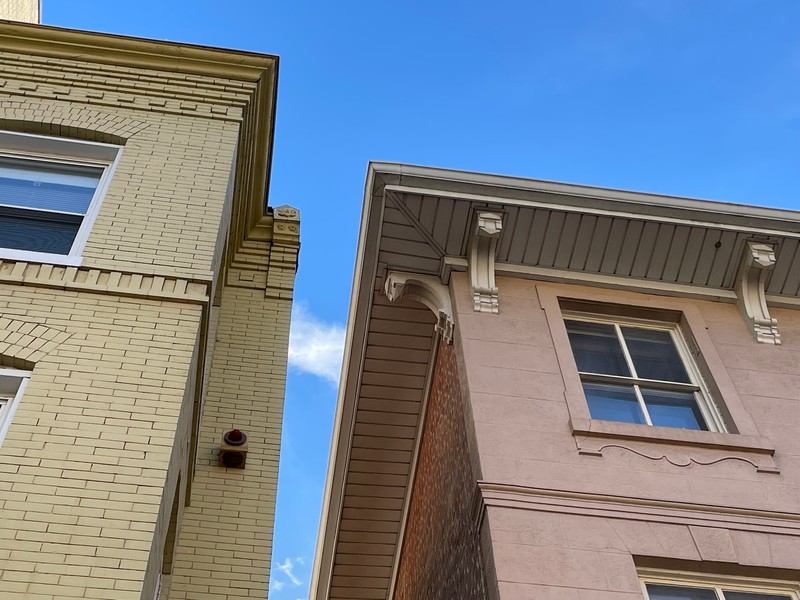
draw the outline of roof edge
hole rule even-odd
[[[172,41],[164,41],[105,33],[99,33],[42,25],[0,20],[0,45],[6,51],[74,59],[78,60],[191,74],[216,76],[247,81],[258,81],[265,71],[277,71],[278,56],[238,50],[231,50]]]

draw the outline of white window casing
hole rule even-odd
[[[51,162],[56,170],[59,166],[82,167],[92,167],[102,170],[90,202],[82,218],[68,253],[59,253],[43,252],[2,247],[2,239],[0,239],[0,259],[5,259],[73,266],[77,266],[81,264],[83,250],[114,172],[122,153],[122,147],[118,145],[47,136],[0,131],[0,159],[12,160],[23,166],[26,161],[41,168]],[[25,207],[0,204],[0,214],[4,210],[24,211]],[[31,207],[30,212],[50,212],[56,221],[59,211],[49,211]],[[75,219],[76,215],[65,212],[71,219]]]

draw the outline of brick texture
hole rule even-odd
[[[396,584],[395,600],[488,600],[478,532],[471,517],[476,481],[469,460],[463,401],[461,394],[453,346],[442,344],[439,350],[434,377],[429,399]]]

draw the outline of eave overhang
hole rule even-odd
[[[409,309],[422,305],[396,305],[397,314],[383,292],[388,273],[416,274],[448,283],[452,270],[468,271],[479,217],[500,218],[490,235],[497,236],[492,265],[497,274],[735,302],[743,265],[753,263],[752,251],[773,250],[757,267],[771,267],[749,278],[763,283],[762,296],[772,306],[800,306],[800,216],[793,211],[389,163],[371,163],[368,171],[339,395],[310,599],[319,600],[338,598],[391,598],[424,410],[427,377],[397,381],[392,374],[405,370],[402,350],[392,354],[385,344],[408,341],[407,335],[417,334],[416,346],[424,345],[419,315]],[[414,446],[393,463],[397,475],[388,483],[364,481],[364,474],[379,472],[386,457],[380,452],[398,442],[398,434],[390,426],[398,416],[414,425],[402,433]],[[366,411],[373,422],[375,395],[381,395],[386,435],[373,437],[370,450],[359,446],[357,462],[352,455]],[[378,506],[382,512],[361,519],[343,518],[348,506]],[[397,340],[376,339],[372,332],[387,329],[387,322],[396,323]],[[429,313],[427,336],[430,361],[435,350],[434,315]],[[373,362],[380,344],[381,363]],[[362,484],[352,486],[354,473]],[[392,414],[393,402],[398,403],[398,413]],[[414,320],[404,328],[402,318]],[[375,391],[384,376],[386,385]]]

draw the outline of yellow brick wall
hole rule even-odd
[[[198,88],[184,81],[182,89],[162,74],[160,86],[156,74],[129,74],[67,60],[34,58],[0,52],[0,130],[93,139],[122,145],[122,155],[83,252],[84,265],[210,279],[218,232],[223,219],[223,209],[237,142],[241,118],[201,111],[202,104],[184,102],[174,108],[144,103],[146,99],[163,101],[166,94],[189,96]]]
[[[179,423],[202,312],[201,306],[22,286],[0,285],[0,335],[13,323],[26,322],[59,332],[59,342],[38,360],[0,452],[0,588],[3,598],[140,598],[167,476],[174,480],[181,466],[173,449],[176,439],[186,439],[188,422]],[[0,347],[5,357],[15,349]]]
[[[266,597],[271,553],[287,355],[291,301],[266,298],[263,290],[227,287],[223,292],[209,383],[204,405],[196,474],[192,487],[192,503],[184,511],[168,600],[218,600]],[[224,432],[235,427],[247,432],[249,448],[245,470],[218,467],[218,448]]]
[[[0,451],[0,598],[43,600],[59,598],[153,599],[166,556],[173,555],[172,573],[164,578],[163,598],[264,598],[267,588],[288,341],[288,328],[298,244],[297,211],[285,207],[280,218],[256,217],[254,240],[238,239],[248,231],[226,235],[233,202],[239,202],[236,223],[252,212],[246,202],[261,202],[259,187],[241,178],[263,175],[264,166],[236,146],[254,141],[253,103],[258,99],[259,123],[267,113],[254,79],[171,72],[76,59],[2,51],[0,57],[0,130],[84,139],[123,145],[123,153],[87,242],[80,269],[0,259],[0,361],[7,366],[35,363],[33,374]],[[216,450],[223,431],[236,425],[251,436],[246,470],[226,470],[217,466]],[[190,463],[198,397],[204,397],[196,469]],[[239,161],[236,194],[231,193],[234,156]],[[211,307],[213,287],[220,288],[220,307]],[[227,239],[230,268],[220,262]],[[244,539],[243,548],[226,543],[227,539]]]

